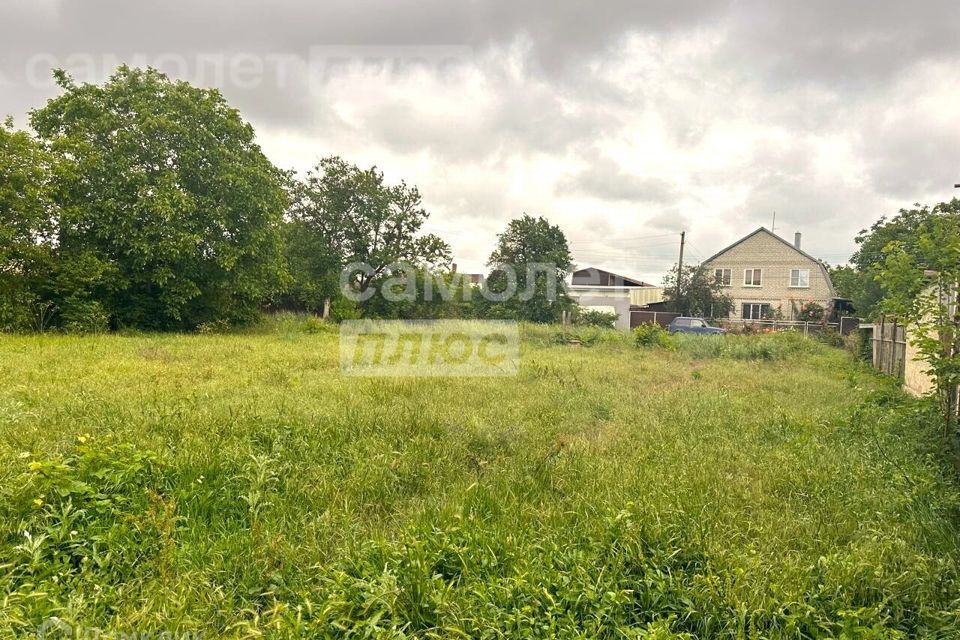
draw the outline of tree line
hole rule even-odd
[[[451,271],[451,248],[442,238],[422,231],[429,217],[418,189],[405,183],[389,184],[377,168],[362,169],[338,157],[327,157],[302,177],[274,166],[258,146],[253,129],[218,91],[171,80],[157,70],[121,67],[103,84],[76,84],[63,70],[53,72],[61,93],[29,114],[29,130],[17,130],[9,118],[0,128],[0,330],[189,330],[208,323],[238,324],[254,321],[264,309],[288,308],[328,314],[337,319],[360,317],[494,317],[553,323],[574,306],[562,289],[553,300],[544,294],[543,273],[519,284],[536,292],[532,301],[493,300],[471,295],[471,286]],[[525,215],[509,222],[490,258],[489,288],[505,287],[503,265],[514,265],[523,279],[527,263],[551,263],[561,283],[573,266],[564,232],[543,218]],[[420,291],[432,280],[445,281],[453,297],[370,296],[359,301],[343,291],[363,292],[393,281]],[[357,263],[365,266],[343,276],[346,268]]]

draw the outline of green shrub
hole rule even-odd
[[[637,346],[644,347],[659,347],[669,349],[675,349],[677,345],[677,338],[669,333],[667,330],[658,324],[641,324],[633,330],[634,341]]]
[[[330,314],[333,319],[338,322],[346,320],[352,320],[362,318],[362,311],[357,303],[344,297],[338,297],[332,301],[330,309]]]
[[[330,324],[323,320],[323,319],[316,316],[309,316],[303,320],[303,331],[309,334],[325,333],[330,330]]]
[[[69,300],[64,302],[60,312],[63,329],[69,333],[88,334],[101,333],[108,330],[109,316],[99,301],[85,300]]]
[[[820,322],[824,317],[825,312],[824,307],[815,302],[808,302],[803,304],[802,304],[796,314],[796,319],[801,321],[810,322]]]
[[[845,344],[844,336],[842,336],[838,330],[832,327],[824,327],[821,331],[814,333],[819,341],[829,346],[839,348],[843,348]]]
[[[608,328],[614,328],[618,317],[616,313],[605,312],[597,310],[587,309],[581,309],[577,314],[574,321],[576,325],[587,326],[592,326]]]

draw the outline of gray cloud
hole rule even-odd
[[[588,168],[571,175],[558,183],[558,193],[587,195],[606,200],[662,203],[676,201],[680,191],[671,183],[660,178],[633,174],[626,171],[616,162],[608,158],[590,157]]]
[[[490,250],[474,246],[480,236],[484,243],[512,217],[527,209],[561,223],[583,254],[628,274],[655,280],[668,267],[673,250],[622,239],[687,229],[695,252],[707,254],[769,220],[774,208],[783,224],[805,231],[805,246],[836,262],[852,249],[852,235],[880,215],[918,200],[943,199],[960,176],[957,69],[960,64],[960,15],[953,0],[928,0],[920,4],[869,0],[832,1],[690,0],[662,3],[619,0],[597,4],[566,0],[546,4],[498,0],[458,3],[441,0],[336,0],[320,3],[303,0],[136,3],[118,0],[13,0],[0,4],[0,21],[6,28],[0,46],[0,115],[23,116],[56,92],[36,79],[56,64],[74,72],[80,80],[101,80],[119,62],[152,64],[196,83],[219,87],[257,128],[276,163],[303,170],[323,155],[336,152],[363,164],[378,163],[393,177],[420,184],[437,226],[450,231],[455,250],[474,259]]]

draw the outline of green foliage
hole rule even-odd
[[[785,359],[691,358],[683,335],[679,352],[635,349],[625,334],[592,327],[576,328],[606,336],[587,349],[553,344],[557,327],[523,325],[522,363],[518,378],[341,379],[336,327],[305,315],[279,314],[228,335],[6,336],[0,343],[0,380],[25,381],[0,386],[0,626],[9,637],[30,637],[49,616],[119,637],[120,633],[201,631],[205,637],[672,637],[711,638],[956,637],[960,624],[960,553],[957,545],[960,492],[935,443],[936,413],[851,361],[844,351],[811,344]],[[803,336],[746,337],[793,341]]]
[[[559,323],[564,311],[572,311],[574,304],[563,288],[565,281],[574,264],[565,235],[559,226],[551,225],[546,218],[524,215],[509,222],[505,231],[498,235],[498,243],[488,262],[491,271],[486,280],[487,286],[492,293],[504,295],[507,299],[499,302],[479,301],[480,313],[485,317],[511,319],[541,323]],[[509,268],[516,274],[516,295],[505,295],[510,291]],[[525,297],[524,292],[531,292]]]
[[[477,293],[463,275],[458,273],[408,267],[398,270],[373,282],[379,293],[371,298],[364,309],[365,316],[388,319],[437,319],[468,318],[474,314]]]
[[[733,300],[724,293],[722,286],[713,273],[701,265],[684,265],[678,289],[678,278],[677,265],[675,264],[663,280],[665,302],[669,303],[671,309],[684,315],[696,317],[723,318],[729,315],[733,307]]]
[[[55,187],[58,270],[72,272],[74,261],[96,261],[113,274],[109,287],[82,292],[84,316],[96,303],[115,325],[157,329],[190,328],[210,320],[246,321],[257,315],[259,302],[278,287],[284,276],[279,225],[286,203],[282,174],[268,161],[254,141],[253,130],[218,92],[171,81],[156,70],[134,70],[122,65],[104,85],[76,84],[61,71],[56,74],[62,93],[31,114],[31,124],[56,157]],[[81,294],[72,289],[57,289],[57,305]]]
[[[296,217],[283,224],[284,250],[290,277],[287,287],[278,297],[279,306],[286,308],[294,308],[310,312],[321,312],[326,302],[333,299],[339,295],[339,276],[343,258],[334,254],[330,241],[307,220]]]
[[[884,292],[882,310],[910,324],[910,339],[935,381],[937,394],[940,403],[944,435],[953,438],[957,437],[957,396],[960,385],[960,200],[954,199],[950,204],[936,206],[933,211],[936,215],[921,223],[910,243],[895,241],[885,247],[885,257],[878,278]]]
[[[850,299],[854,304],[856,310],[859,315],[863,315],[856,303],[864,304],[863,294],[866,280],[868,276],[858,271],[855,267],[848,265],[842,265],[834,266],[826,265],[827,269],[836,292],[839,297]]]
[[[615,313],[602,311],[591,309],[578,308],[574,312],[574,323],[579,325],[609,328],[613,329],[619,316]]]
[[[806,322],[821,322],[824,318],[825,314],[825,310],[823,306],[815,302],[803,302],[796,311],[795,316],[796,320]]]
[[[670,334],[665,328],[658,324],[654,323],[643,323],[633,329],[634,340],[637,345],[643,347],[660,347],[668,349],[676,349],[677,345],[677,337]]]
[[[176,499],[167,492],[166,469],[159,456],[126,443],[98,443],[88,434],[80,434],[75,447],[66,456],[20,458],[17,485],[3,485],[2,508],[8,564],[2,577],[8,612],[41,622],[60,611],[57,602],[65,602],[77,593],[95,593],[100,606],[122,603],[132,575],[154,576],[170,572],[175,553]]]
[[[34,138],[24,132],[14,130],[10,120],[0,124],[0,332],[30,329],[33,324],[34,308],[41,300],[43,293],[41,286],[50,264],[52,249],[50,241],[54,230],[50,213],[53,206],[50,179],[53,159]]]
[[[903,253],[917,261],[922,259],[919,244],[921,226],[927,226],[938,217],[960,214],[960,200],[954,199],[949,202],[939,203],[933,207],[917,205],[911,209],[902,209],[891,220],[883,216],[868,229],[861,230],[856,239],[859,248],[851,257],[852,268],[832,269],[830,275],[839,277],[834,283],[840,296],[851,298],[859,316],[873,320],[882,312],[881,303],[885,293],[880,279],[885,270],[886,252],[888,245],[894,244],[900,247]],[[905,296],[911,297],[920,293],[923,284],[915,281],[914,288],[903,292]]]
[[[331,318],[336,321],[353,320],[361,318],[363,314],[359,305],[354,301],[344,297],[339,296],[334,298],[331,304],[330,313]]]
[[[815,338],[822,343],[835,348],[844,348],[847,343],[843,335],[835,327],[824,327],[820,330],[812,333],[811,336]]]
[[[360,294],[384,278],[397,274],[398,262],[415,267],[446,266],[450,259],[450,247],[436,235],[419,233],[430,215],[422,206],[422,198],[418,189],[403,182],[396,185],[387,184],[381,171],[374,167],[363,170],[338,157],[326,157],[301,180],[294,180],[292,188],[289,234],[293,241],[287,249],[294,275],[293,293],[307,309],[316,308],[323,298],[331,298],[339,288],[341,269],[358,262],[369,266],[367,271],[353,271],[347,283]]]
[[[679,335],[679,351],[697,359],[712,358],[721,358],[739,360],[764,360],[775,361],[792,359],[802,355],[817,353],[820,347],[816,340],[793,331],[782,332],[747,335],[727,334],[723,336],[709,336],[685,334]]]

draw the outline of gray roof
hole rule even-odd
[[[777,235],[771,231],[762,226],[703,261],[702,264],[707,264],[745,241],[760,233],[764,233],[779,241],[794,251],[808,259],[814,261],[819,267],[828,284],[832,298],[837,295],[828,271],[822,261],[802,250],[797,248],[791,243]]]

